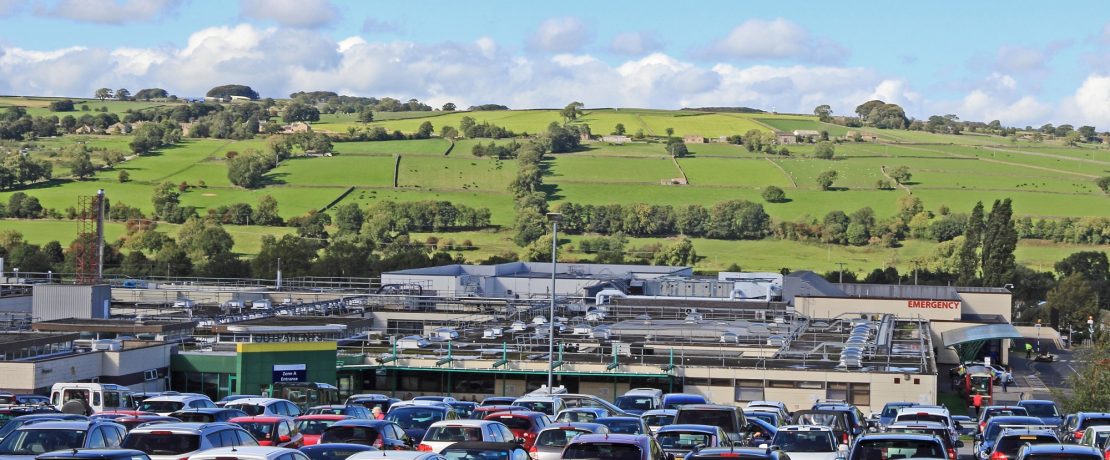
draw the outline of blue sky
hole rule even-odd
[[[0,93],[87,96],[97,87],[163,87],[178,95],[198,95],[217,83],[245,83],[271,97],[299,90],[331,90],[352,94],[420,99],[439,104],[450,100],[461,105],[495,102],[519,108],[560,106],[573,99],[591,106],[633,106],[671,108],[707,105],[741,105],[792,112],[809,112],[817,104],[830,103],[838,114],[874,97],[902,104],[913,117],[956,112],[961,118],[987,121],[997,118],[1010,125],[1052,123],[1090,124],[1110,130],[1110,5],[1100,1],[1070,2],[1066,8],[1031,2],[883,2],[599,1],[525,2],[262,0],[223,1],[203,0],[0,0]]]

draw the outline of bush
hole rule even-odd
[[[69,112],[75,110],[74,104],[72,100],[66,99],[67,100],[54,101],[49,104],[49,109],[53,112]]]
[[[126,171],[120,171],[118,177],[119,182],[122,183],[128,182],[130,180],[130,176],[128,172]]]
[[[822,141],[817,144],[814,155],[816,158],[823,159],[832,159],[835,154],[835,150],[834,146],[831,142],[827,141]]]
[[[1098,187],[1105,193],[1110,193],[1110,176],[1105,176],[1098,179],[1097,182]]]
[[[780,188],[776,186],[769,186],[764,189],[762,193],[762,197],[767,201],[773,203],[777,203],[784,202],[786,198],[785,192]]]

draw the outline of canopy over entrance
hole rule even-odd
[[[961,362],[972,361],[981,349],[984,343],[991,340],[1010,339],[1019,339],[1024,336],[1011,324],[1004,324],[995,324],[971,326],[947,331],[941,333],[942,342],[945,348],[954,348],[959,356]]]

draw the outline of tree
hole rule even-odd
[[[1012,207],[1010,198],[1000,201],[995,201],[984,228],[982,258],[982,277],[984,286],[999,287],[1010,282],[1015,265],[1014,253],[1017,243],[1017,235],[1012,218]]]
[[[79,181],[82,180],[94,174],[96,169],[91,160],[89,153],[83,149],[82,150],[73,152],[69,162],[70,170],[73,176],[77,177]]]
[[[139,100],[163,99],[169,97],[168,93],[165,89],[159,88],[146,88],[140,90],[134,94],[134,99]]]
[[[814,115],[818,116],[820,121],[825,122],[829,122],[832,112],[831,106],[824,104],[816,107],[813,111]]]
[[[1097,251],[1082,251],[1073,253],[1055,264],[1054,268],[1063,278],[1075,274],[1081,275],[1085,280],[1089,282],[1099,298],[1100,308],[1105,308],[1110,305],[1110,260],[1105,252]]]
[[[1081,411],[1094,411],[1103,412],[1110,411],[1110,341],[1104,337],[1095,342],[1093,349],[1087,352],[1077,365],[1076,374],[1067,376],[1067,384],[1052,388],[1054,399],[1060,403],[1062,413],[1073,413]]]
[[[69,99],[64,99],[66,100],[52,101],[49,105],[49,109],[53,112],[67,112],[74,111],[74,105],[73,101]]]
[[[1083,136],[1077,131],[1069,131],[1064,135],[1064,139],[1065,145],[1071,146],[1075,146],[1083,140]]]
[[[270,170],[271,162],[263,158],[262,154],[243,154],[227,159],[228,177],[232,184],[245,188],[256,188],[262,185],[263,176]]]
[[[780,203],[785,201],[786,197],[785,193],[781,188],[772,185],[765,188],[762,193],[762,197],[767,201],[773,203]]]
[[[1104,176],[1099,178],[1096,182],[1097,186],[1105,193],[1110,193],[1110,176]]]
[[[626,129],[623,123],[617,123],[614,128],[614,130],[612,134],[617,135],[623,135],[626,133]]]
[[[910,180],[912,176],[910,172],[908,167],[903,165],[904,166],[899,166],[893,169],[889,174],[898,184],[904,184]]]
[[[336,210],[335,221],[339,234],[351,233],[352,234],[357,234],[361,228],[364,221],[364,215],[361,209],[357,203],[350,203],[341,206]]]
[[[223,98],[226,99],[232,96],[239,96],[248,98],[252,100],[256,100],[259,98],[259,94],[250,87],[245,85],[239,85],[234,84],[230,85],[224,85],[215,87],[209,90],[206,94],[207,97]]]
[[[142,154],[147,153],[163,145],[165,136],[165,131],[161,125],[156,123],[145,123],[136,131],[129,145],[132,151],[137,154]]]
[[[814,151],[814,155],[816,158],[829,160],[833,158],[835,154],[835,148],[832,142],[826,141],[822,141],[817,144]]]
[[[838,175],[837,171],[833,170],[823,172],[819,175],[816,181],[822,190],[830,190]]]
[[[448,102],[443,105],[441,110],[444,111],[455,111],[457,107],[455,103],[449,102]]]
[[[676,140],[673,142],[669,142],[666,146],[666,150],[672,157],[679,158],[685,157],[689,153],[686,144],[679,139],[675,138],[671,138]]]
[[[260,199],[252,214],[252,222],[257,225],[271,226],[282,225],[282,220],[278,211],[278,202],[270,195],[263,195]]]
[[[568,122],[576,120],[581,113],[584,106],[584,104],[577,101],[575,101],[568,104],[564,108],[560,113],[564,120],[564,124]]]
[[[689,266],[694,264],[698,258],[697,253],[693,246],[692,240],[684,237],[656,253],[653,262],[655,265],[676,266]]]
[[[415,137],[422,139],[426,139],[430,137],[434,133],[434,129],[433,124],[429,121],[423,121],[419,126]]]
[[[300,122],[312,122],[319,121],[320,115],[320,111],[314,106],[298,102],[292,102],[287,106],[283,112],[282,118],[285,123]]]
[[[96,98],[102,101],[113,97],[113,93],[111,89],[107,88],[100,88],[95,91],[95,98]]]
[[[374,116],[372,108],[369,104],[359,109],[357,119],[359,122],[368,123],[374,121]]]
[[[131,94],[130,91],[125,88],[121,88],[115,91],[115,97],[117,100],[124,101],[128,100]]]
[[[674,128],[668,127],[665,130],[666,134],[668,137],[672,137],[675,131]]]
[[[536,262],[550,262],[552,251],[552,235],[549,233],[541,236],[524,248],[521,259],[525,261]]]
[[[120,183],[124,183],[130,181],[130,176],[127,170],[121,170],[118,176],[118,180]]]

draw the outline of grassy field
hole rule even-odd
[[[0,98],[0,109],[15,106],[24,107],[31,116],[43,116],[56,115],[60,118],[66,115],[71,115],[78,117],[85,113],[93,113],[102,108],[106,108],[108,112],[122,114],[129,110],[139,110],[152,107],[174,104],[167,102],[123,101],[71,98],[20,97],[4,96]],[[49,110],[49,104],[54,101],[68,99],[73,100],[76,110],[72,112],[53,112]],[[88,112],[81,110],[82,105],[86,105],[90,108]]]

